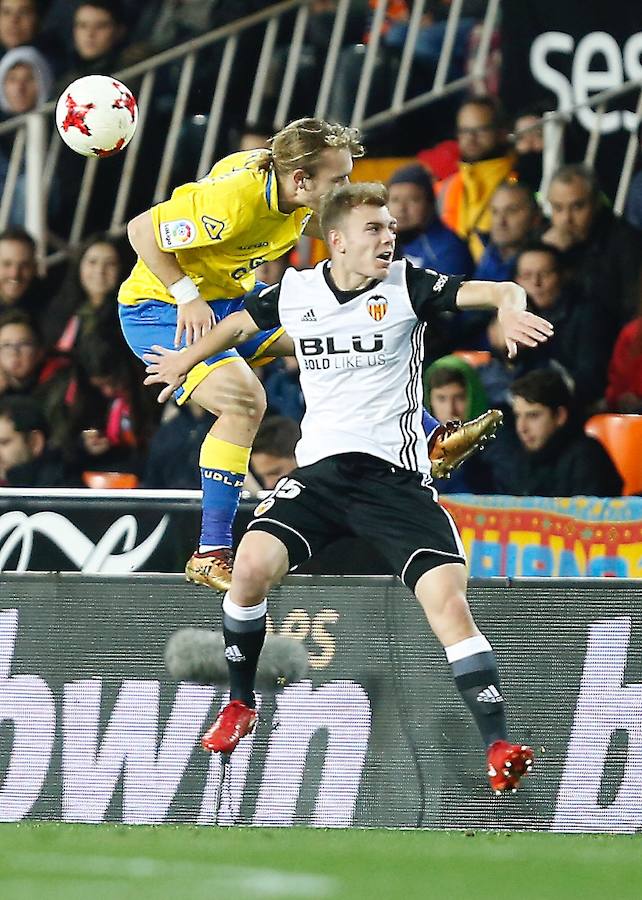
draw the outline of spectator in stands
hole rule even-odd
[[[456,131],[460,155],[458,172],[447,178],[437,186],[438,211],[445,224],[467,241],[473,258],[478,261],[483,252],[483,246],[479,234],[489,232],[491,223],[490,202],[498,185],[508,179],[515,170],[516,157],[509,146],[507,125],[504,113],[498,101],[491,96],[480,96],[465,101],[458,111],[456,119]]]
[[[48,423],[40,407],[34,400],[24,397],[0,397],[0,486],[15,487],[69,487],[82,485],[78,475],[66,465],[59,450],[48,443]]]
[[[260,426],[253,444],[250,462],[250,469],[264,490],[272,490],[280,479],[296,468],[295,449],[301,435],[300,428],[298,422],[286,416],[272,415],[265,418]]]
[[[642,231],[642,168],[633,175],[628,191],[624,212],[624,217],[631,225]],[[642,147],[642,123],[638,127],[638,156]]]
[[[275,130],[266,123],[256,122],[246,122],[239,135],[237,146],[238,151],[244,151],[268,147],[270,139]]]
[[[120,3],[116,0],[80,0],[75,7],[73,21],[72,40],[65,73],[59,80],[59,89],[63,90],[71,82],[77,78],[91,74],[111,74],[119,69],[120,57],[126,35],[126,27]]]
[[[256,370],[260,375],[266,393],[268,414],[286,416],[300,422],[303,416],[305,407],[300,384],[300,372],[297,357],[291,356],[277,359],[264,369],[262,368]]]
[[[525,108],[515,116],[513,128],[513,146],[518,156],[517,169],[520,181],[528,184],[534,193],[538,193],[542,179],[542,159],[544,144],[544,135],[541,120],[548,108],[543,102],[536,102]]]
[[[0,57],[6,52],[18,47],[31,46],[39,50],[47,59],[50,65],[54,66],[61,53],[61,42],[52,35],[44,35],[41,26],[41,5],[39,0],[0,0]]]
[[[473,265],[466,243],[442,223],[435,211],[435,202],[432,180],[422,164],[416,163],[401,168],[395,171],[389,181],[389,210],[397,221],[399,249],[404,257],[418,267],[435,269],[446,274],[471,276]]]
[[[114,338],[100,339],[94,335],[79,343],[74,354],[78,362],[75,389],[68,398],[67,425],[65,448],[69,458],[74,459],[81,470],[132,472],[140,476],[143,470],[145,453],[152,435],[158,411],[143,387],[139,369],[121,340]]]
[[[188,399],[187,403],[173,409],[174,415],[161,424],[151,439],[147,455],[144,473],[144,486],[148,488],[180,490],[201,490],[199,466],[200,447],[213,422],[213,416],[193,401]]]
[[[0,110],[5,117],[26,113],[41,106],[49,99],[53,82],[53,75],[51,69],[44,56],[34,48],[25,46],[13,49],[7,52],[0,61]]]
[[[43,328],[46,344],[62,351],[70,353],[77,341],[92,333],[99,335],[104,332],[119,334],[116,300],[118,286],[123,279],[127,266],[122,242],[107,234],[98,233],[89,238],[82,248],[76,260],[69,266],[65,280],[59,292],[52,301]]]
[[[476,370],[463,360],[455,356],[446,356],[437,360],[427,369],[424,379],[424,404],[443,426],[454,421],[467,421],[485,412],[488,406],[484,390]],[[466,461],[447,478],[434,479],[434,483],[439,493],[493,493],[492,473],[484,452]]]
[[[607,316],[608,338],[614,339],[621,326],[636,315],[640,288],[640,265],[642,249],[642,234],[625,221],[616,217],[603,201],[596,175],[584,165],[565,165],[555,173],[549,188],[548,197],[551,208],[551,224],[542,237],[543,241],[556,247],[563,255],[564,263],[583,289],[586,296],[592,296],[602,304]]]
[[[513,456],[512,479],[509,492],[518,496],[564,497],[582,495],[604,497],[621,495],[622,480],[609,456],[598,441],[585,435],[577,419],[574,397],[563,376],[554,370],[535,370],[515,381],[511,390],[517,433],[522,449]]]
[[[9,228],[0,234],[0,311],[10,309],[19,309],[39,319],[43,314],[47,304],[46,289],[44,283],[37,278],[36,251],[35,243],[31,237],[23,228]]]
[[[474,278],[479,280],[502,281],[514,279],[517,255],[520,250],[533,235],[541,219],[540,212],[530,187],[525,183],[513,181],[504,181],[495,191],[490,202],[490,230],[483,254],[474,272]]]
[[[555,332],[547,343],[545,353],[536,349],[524,348],[521,365],[531,368],[540,367],[545,360],[558,362],[571,377],[575,386],[575,399],[582,410],[602,397],[606,383],[606,371],[611,345],[606,337],[603,310],[593,299],[584,297],[580,288],[570,283],[565,283],[561,255],[552,245],[534,243],[525,247],[518,256],[515,281],[527,291],[531,311],[551,322]]]
[[[36,48],[24,46],[9,50],[0,61],[0,113],[3,119],[29,112],[42,106],[49,98],[53,81],[53,74],[49,65],[43,55]],[[26,185],[25,165],[24,158],[16,180],[8,221],[11,225],[22,226],[25,222],[26,196]],[[16,133],[12,131],[0,137],[0,192],[4,190],[9,167],[9,161]],[[54,212],[59,201],[58,190],[58,181],[54,179],[49,197],[49,211]]]
[[[65,398],[70,379],[69,360],[57,355],[47,356],[40,334],[34,322],[21,310],[5,312],[0,318],[0,396],[30,397],[39,403],[48,422],[53,442],[60,446],[65,425]]]
[[[612,412],[642,414],[642,313],[623,328],[617,338],[608,369],[608,383],[606,393],[607,408]]]

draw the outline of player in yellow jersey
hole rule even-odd
[[[242,308],[242,297],[256,288],[255,270],[262,262],[280,257],[295,245],[328,190],[349,180],[353,158],[364,155],[357,130],[310,117],[290,123],[272,138],[271,149],[237,153],[220,160],[203,180],[179,186],[168,199],[130,221],[127,234],[139,258],[130,276],[121,286],[118,299],[122,329],[129,346],[140,359],[153,345],[186,347],[208,332],[215,322]],[[272,329],[241,346],[210,357],[193,368],[174,396],[180,405],[190,397],[217,417],[202,445],[200,458],[203,492],[202,529],[198,548],[185,567],[188,580],[225,590],[231,581],[231,528],[248,465],[252,443],[266,407],[264,390],[248,364],[260,357],[287,352],[291,344],[280,329]]]

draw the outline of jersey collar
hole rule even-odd
[[[371,290],[377,284],[381,282],[377,279],[371,279],[363,288],[353,291],[344,291],[339,289],[335,284],[331,274],[329,261],[325,261],[322,268],[323,275],[327,285],[334,295],[340,305],[347,303],[364,293]]]

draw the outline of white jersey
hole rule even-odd
[[[423,398],[422,369],[425,330],[434,315],[455,310],[455,298],[462,279],[412,267],[406,260],[392,262],[388,277],[356,292],[339,291],[333,284],[329,264],[324,261],[311,270],[287,269],[280,284],[246,300],[246,308],[259,327],[267,329],[280,324],[294,341],[306,411],[301,426],[302,437],[295,450],[298,466],[306,466],[329,456],[351,452],[366,453],[406,469],[428,473],[430,469],[426,439],[422,425]]]

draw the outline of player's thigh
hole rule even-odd
[[[159,300],[144,300],[132,306],[119,304],[118,311],[122,331],[127,343],[136,356],[142,359],[143,354],[150,352],[152,346],[157,345],[170,349],[174,347],[174,341],[176,326],[176,306]]]
[[[248,365],[237,355],[225,355],[218,359],[213,359],[200,364],[190,371],[182,388],[181,403],[183,395],[191,396],[199,405],[219,416],[225,413],[242,416],[260,421],[265,411],[266,403],[263,386]]]
[[[459,564],[465,574],[466,556],[460,536],[450,514],[437,502],[435,489],[425,484],[422,475],[382,463],[380,470],[363,479],[358,502],[353,507],[350,522],[355,533],[375,543],[407,586],[413,591],[424,572],[449,563]]]
[[[289,570],[295,569],[334,540],[347,533],[344,497],[348,488],[337,475],[333,459],[326,459],[312,465],[296,470],[280,480],[268,496],[259,502],[247,527],[248,532],[261,531],[278,538],[287,548]]]

